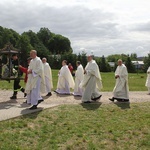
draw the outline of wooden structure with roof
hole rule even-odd
[[[0,79],[3,80],[8,80],[6,81],[14,80],[16,77],[12,74],[13,70],[13,67],[11,61],[12,63],[12,56],[13,54],[17,54],[19,57],[21,53],[21,51],[14,48],[11,44],[7,44],[3,49],[0,49],[0,53],[1,59],[4,57],[4,55],[7,59],[7,61],[4,65],[2,61],[3,60],[1,60],[0,69]],[[19,59],[18,60],[19,62]]]

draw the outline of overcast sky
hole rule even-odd
[[[69,38],[74,52],[75,53],[81,52],[83,50],[89,54],[93,53],[93,54],[98,56],[114,54],[119,54],[123,53],[127,54],[136,53],[140,56],[146,56],[150,51],[150,0],[0,0],[0,26],[13,29],[19,33],[30,30],[37,32],[41,27],[45,27],[49,28],[52,32],[63,35]]]

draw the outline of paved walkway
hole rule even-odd
[[[0,93],[0,121],[5,120],[23,115],[28,114],[35,112],[40,111],[47,108],[55,107],[59,105],[66,104],[80,104],[81,102],[81,98],[79,97],[75,97],[71,95],[58,95],[53,92],[51,97],[44,97],[43,95],[44,101],[38,105],[38,109],[34,110],[29,110],[30,105],[23,103],[26,99],[21,97],[23,97],[23,93],[19,92],[17,100],[10,100],[10,97],[12,93],[12,91],[6,90],[1,90]],[[130,103],[149,102],[150,102],[150,95],[147,95],[147,92],[130,92]],[[112,92],[102,92],[102,97],[100,101],[103,104],[111,104],[112,102],[107,99],[112,96]]]

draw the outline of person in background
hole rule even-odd
[[[92,57],[91,55],[87,57],[88,62],[85,68],[84,75],[84,77],[80,85],[84,90],[83,89],[82,102],[85,103],[91,103],[91,100],[96,101],[100,99],[102,95],[101,95],[99,91],[102,89],[102,81],[99,68],[95,60],[93,60],[93,55]]]
[[[22,67],[24,66],[19,65],[19,69],[24,73],[25,73],[24,82],[27,83],[28,75],[28,68]],[[30,62],[32,59],[30,56],[27,60],[28,66],[30,63]],[[28,94],[24,93],[24,97],[28,96],[26,95]]]
[[[118,60],[118,65],[115,72],[115,76],[116,82],[113,92],[113,97],[108,99],[111,101],[112,101],[116,100],[120,102],[128,102],[129,100],[129,94],[128,79],[128,74],[126,66],[123,64],[121,59]]]
[[[67,65],[67,61],[65,60],[62,61],[62,66],[59,72],[58,76],[57,89],[53,92],[56,92],[58,94],[70,94],[70,88],[74,89],[74,81],[70,71]]]
[[[13,96],[10,97],[10,99],[17,99],[17,96],[18,90],[22,91],[24,94],[25,90],[22,86],[21,88],[20,82],[20,78],[22,75],[21,71],[18,69],[19,65],[19,63],[18,59],[17,54],[13,54],[12,57],[12,61],[13,71],[17,72],[18,76],[14,79],[13,87],[14,93],[13,91]],[[24,95],[25,97],[25,94]]]
[[[71,63],[70,64],[69,62],[68,67],[72,75],[74,76],[73,69],[73,67]]]
[[[22,67],[24,66],[19,65],[19,69],[24,73],[25,73],[24,83],[25,82],[26,84],[28,77],[28,72],[27,74],[28,68]],[[30,56],[27,60],[28,66],[30,63],[30,62],[32,59]]]
[[[147,78],[145,86],[148,88],[148,95],[150,95],[150,66],[147,71]]]
[[[84,74],[84,70],[82,65],[80,61],[78,61],[76,62],[77,68],[77,69],[75,73],[75,86],[73,95],[76,96],[82,96],[82,92],[83,92],[81,88],[79,86],[82,80],[83,80]]]
[[[52,77],[52,73],[51,68],[47,62],[47,59],[45,58],[42,59],[44,70],[45,82],[47,94],[46,96],[51,96],[52,95],[51,90],[53,87]]]

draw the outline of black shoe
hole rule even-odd
[[[33,106],[28,109],[32,110],[37,109],[37,105],[33,105]]]
[[[38,104],[39,104],[45,100],[42,99],[40,100],[38,100]]]
[[[92,98],[93,101],[95,101],[101,98],[102,95],[99,96],[95,98]]]
[[[57,94],[60,94],[55,90],[54,92]]]
[[[110,101],[114,102],[114,98],[109,98]]]
[[[116,100],[119,102],[129,102],[129,99],[118,99],[120,100]]]
[[[53,94],[50,92],[45,96],[51,96]]]
[[[24,94],[25,90],[24,88],[23,88],[20,89]]]
[[[82,102],[85,103],[91,103],[91,101],[84,101],[86,102]]]
[[[24,93],[24,97],[28,96],[27,95],[27,93]]]
[[[9,98],[11,99],[17,99],[17,97],[18,96],[14,95]]]

